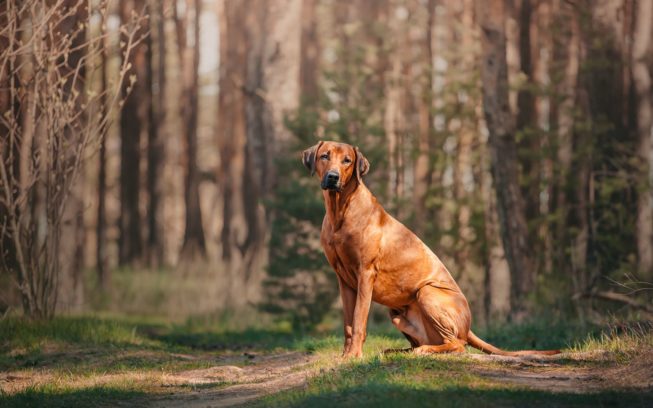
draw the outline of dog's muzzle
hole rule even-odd
[[[328,171],[324,176],[321,183],[321,188],[325,190],[338,190],[340,187],[340,177],[337,171]]]

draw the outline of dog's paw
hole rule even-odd
[[[413,354],[422,356],[431,354],[431,352],[430,347],[426,346],[420,346],[412,349]]]
[[[356,358],[360,358],[364,355],[363,354],[361,350],[351,350],[351,349],[343,353],[343,358],[347,360],[349,359]]]

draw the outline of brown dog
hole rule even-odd
[[[343,355],[347,357],[361,357],[371,300],[389,307],[392,323],[408,338],[414,353],[423,354],[446,352],[463,352],[467,343],[485,352],[504,355],[555,354],[560,351],[503,351],[481,340],[470,331],[471,315],[467,300],[443,263],[416,235],[385,211],[363,182],[362,177],[369,171],[369,162],[357,148],[342,143],[322,141],[303,152],[303,164],[321,179],[326,212],[322,227],[321,242],[327,258],[336,273],[343,305],[345,341]]]

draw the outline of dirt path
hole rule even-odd
[[[474,373],[495,382],[506,383],[544,391],[579,393],[592,393],[604,390],[653,389],[653,349],[628,366],[609,364],[601,367],[600,361],[614,362],[614,356],[606,352],[578,353],[566,353],[558,356],[540,357],[507,357],[477,354],[467,354],[460,356],[448,356],[444,358],[473,358],[479,364],[473,369]],[[190,385],[194,390],[160,397],[148,401],[145,405],[153,407],[223,407],[244,405],[263,396],[285,390],[303,386],[311,374],[310,365],[316,357],[305,353],[295,352],[253,357],[251,365],[240,367],[229,365],[218,366],[207,369],[186,371],[170,377],[170,383]]]
[[[259,356],[252,356],[252,364],[241,367],[229,365],[212,367],[208,369],[194,370],[178,373],[170,378],[171,382],[188,384],[194,388],[192,392],[174,394],[150,400],[147,406],[168,408],[175,407],[225,407],[242,405],[257,398],[273,393],[302,386],[306,382],[310,364],[316,358],[309,354],[301,352],[294,352],[271,355]]]
[[[482,364],[474,371],[478,374],[495,381],[513,384],[544,391],[553,391],[577,393],[590,393],[604,390],[653,389],[653,350],[645,350],[630,364],[626,366],[614,364],[614,354],[599,351],[586,353],[564,353],[556,356],[522,357],[517,358],[492,355],[472,354],[472,358],[480,362],[501,363],[487,366]],[[588,362],[594,362],[595,366],[587,365]],[[605,362],[605,366],[601,366],[601,362]]]

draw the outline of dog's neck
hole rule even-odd
[[[353,180],[346,184],[343,189],[339,191],[333,190],[324,190],[323,194],[325,202],[325,207],[328,220],[332,226],[334,231],[336,231],[340,229],[345,219],[346,214],[350,204],[358,195],[363,194],[367,189],[363,183],[356,180]]]

